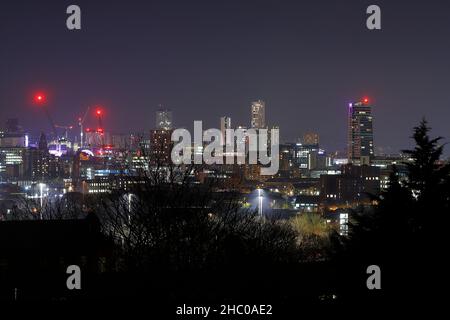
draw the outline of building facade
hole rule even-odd
[[[171,130],[173,127],[173,122],[172,111],[168,109],[162,109],[162,108],[156,111],[156,119],[155,128],[158,130]]]
[[[361,101],[349,104],[348,115],[348,159],[349,163],[360,164],[370,164],[374,157],[373,132],[373,125],[372,106],[367,98],[366,98]]]
[[[171,153],[173,145],[171,138],[173,130],[151,130],[150,135],[150,161],[152,164],[165,165],[171,164]]]
[[[221,144],[224,145],[231,145],[232,143],[232,137],[226,135],[226,131],[227,129],[231,129],[231,118],[226,116],[224,116],[220,118],[220,122],[221,138]]]
[[[266,126],[265,111],[265,102],[261,100],[256,101],[252,102],[251,109],[251,128],[259,129],[261,128],[265,128]]]

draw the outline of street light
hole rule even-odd
[[[263,200],[262,191],[259,187],[257,190],[258,190],[258,213],[261,218],[263,215]]]
[[[39,183],[40,197],[40,217],[41,221],[43,218],[42,214],[43,206],[44,188],[47,186],[43,183]]]
[[[132,193],[128,193],[126,197],[127,198],[128,210],[128,223],[131,223],[131,214],[133,209],[132,204],[133,206],[132,202],[133,198],[134,195]]]

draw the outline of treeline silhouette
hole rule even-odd
[[[286,306],[367,302],[392,302],[401,298],[416,299],[427,296],[439,299],[436,284],[443,284],[446,268],[446,238],[450,199],[450,164],[441,160],[443,149],[440,138],[429,138],[430,129],[424,119],[414,130],[415,149],[404,151],[412,160],[408,165],[408,175],[402,179],[394,169],[388,189],[373,197],[377,204],[371,207],[360,208],[352,212],[349,237],[342,237],[325,225],[325,220],[312,216],[287,221],[259,217],[255,212],[243,210],[237,193],[219,191],[213,179],[204,184],[193,184],[190,178],[198,167],[172,167],[166,170],[164,165],[139,176],[129,187],[129,191],[97,196],[68,195],[61,200],[42,209],[43,220],[38,219],[33,205],[26,201],[14,208],[9,220],[36,220],[36,227],[46,231],[33,233],[21,228],[22,221],[0,222],[2,242],[0,253],[2,264],[0,275],[7,285],[3,286],[0,298],[10,300],[13,290],[19,286],[21,300],[36,299],[63,301],[125,301],[149,303],[276,303]],[[82,266],[83,288],[79,293],[65,290],[65,268],[70,264],[78,264]],[[368,290],[366,268],[376,264],[381,268],[382,290]],[[46,240],[36,239],[36,246],[24,246],[22,241],[34,241],[28,237],[15,237],[16,242],[8,242],[8,233],[27,233]],[[78,235],[60,230],[71,230],[66,221],[85,221],[87,225],[78,227]],[[32,276],[23,279],[29,269],[48,274],[38,280]],[[49,226],[48,221],[62,221]],[[32,253],[33,259],[23,258]]]
[[[369,208],[361,208],[353,212],[349,238],[343,240],[343,245],[335,258],[339,263],[344,278],[347,279],[347,290],[342,282],[341,287],[350,300],[356,297],[363,300],[377,299],[393,303],[407,302],[412,310],[415,302],[422,304],[429,301],[437,303],[446,297],[441,292],[448,282],[446,275],[447,269],[447,248],[450,207],[450,162],[441,160],[444,146],[441,142],[442,137],[430,138],[430,128],[425,119],[413,130],[414,150],[402,150],[410,158],[407,164],[407,177],[401,177],[395,168],[390,177],[389,187],[378,196],[372,196],[378,204]],[[364,276],[365,268],[370,265],[379,265],[382,273],[382,290],[371,293],[357,275]]]

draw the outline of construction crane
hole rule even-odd
[[[54,122],[48,110],[46,102],[46,96],[42,93],[37,93],[34,98],[35,103],[40,106],[41,106],[45,113],[51,126],[55,139],[58,139],[58,136],[56,127]]]
[[[60,129],[64,129],[64,135],[67,141],[68,137],[68,131],[73,129],[73,126],[67,126],[55,125],[55,127]]]
[[[103,129],[102,123],[102,119],[103,113],[102,109],[98,108],[97,107],[96,114],[98,121],[98,129]]]
[[[96,110],[96,114],[98,121],[98,125],[97,132],[100,138],[100,141],[102,149],[104,148],[104,143],[105,145],[104,138],[104,130],[102,121],[103,111],[99,106]]]
[[[83,126],[87,116],[90,110],[90,106],[89,105],[83,117],[81,117],[77,120],[79,120],[80,132],[80,147],[83,147],[84,145],[84,130]]]

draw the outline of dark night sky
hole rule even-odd
[[[160,103],[173,110],[176,125],[191,127],[193,120],[204,120],[207,127],[219,127],[219,116],[230,115],[234,124],[249,125],[250,101],[261,98],[267,102],[267,122],[281,126],[282,141],[293,140],[309,129],[319,132],[323,146],[329,150],[345,148],[347,103],[368,94],[374,100],[375,144],[397,150],[408,146],[412,128],[425,115],[437,134],[450,137],[448,122],[450,118],[450,3],[444,0],[410,1],[351,1],[347,0],[275,1],[215,0],[105,1],[35,1],[5,0],[0,7],[0,122],[4,123],[7,117],[18,117],[24,126],[35,131],[48,128],[45,116],[31,105],[30,98],[35,89],[44,89],[49,93],[51,113],[58,124],[72,124],[88,105],[103,104],[107,109],[105,121],[107,130],[122,132],[151,129],[154,123],[154,112]],[[369,4],[378,4],[382,11],[382,31],[370,31],[365,28],[366,9]],[[66,7],[77,3],[82,9],[82,31],[66,30]]]

